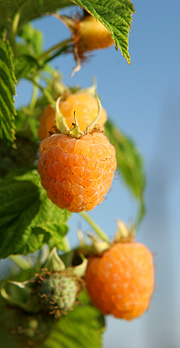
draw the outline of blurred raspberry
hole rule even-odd
[[[88,260],[88,264],[85,279],[86,287],[93,304],[105,315],[110,314],[118,318],[130,320],[140,316],[148,309],[154,288],[154,272],[153,257],[150,251],[142,244],[134,242],[130,243],[116,243],[111,246],[109,250],[105,251],[102,255],[96,256],[91,256]]]

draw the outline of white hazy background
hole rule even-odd
[[[98,86],[97,91],[108,114],[121,130],[131,137],[138,147],[144,159],[147,182],[145,193],[145,199],[147,212],[138,232],[138,240],[146,244],[154,254],[156,274],[156,280],[155,291],[148,312],[142,317],[131,322],[127,322],[110,317],[106,319],[107,329],[104,335],[104,348],[180,348],[180,226],[179,222],[180,196],[180,72],[179,64],[180,50],[179,34],[180,30],[180,0],[153,0],[149,1],[135,0],[134,4],[136,13],[133,17],[132,30],[130,34],[130,45],[131,65],[112,47],[106,50],[94,51],[89,61],[72,79],[70,75],[75,64],[72,55],[57,57],[52,64],[62,72],[64,82],[68,85],[78,85],[83,88],[91,85],[92,77],[96,77]],[[102,204],[96,208],[90,214],[109,236],[113,238],[116,228],[116,219],[120,218],[129,224],[135,218],[137,211],[137,204],[128,189],[124,187],[123,182],[116,176],[112,189]],[[69,37],[69,31],[55,18],[49,16],[33,22],[35,27],[42,30],[45,38],[43,49],[47,49],[61,40]],[[74,214],[70,221],[70,242],[73,247],[78,242],[76,234],[79,225],[85,232],[90,229],[78,214]],[[30,83],[22,81],[17,89],[16,105],[19,107],[29,101],[31,96],[31,87]],[[69,14],[65,8],[62,14]]]

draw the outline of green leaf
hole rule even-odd
[[[117,47],[119,47],[122,54],[130,64],[130,57],[128,52],[129,44],[129,32],[131,28],[132,18],[132,14],[135,13],[133,3],[129,0],[89,0],[35,0],[10,0],[6,1],[0,0],[0,28],[6,28],[10,39],[12,30],[14,36],[19,33],[23,25],[32,20],[40,17],[47,12],[54,12],[61,8],[62,8],[76,4],[83,8],[93,16],[104,24],[110,32],[114,40]],[[18,27],[14,29],[15,25],[14,25],[17,13],[19,18]]]
[[[14,73],[14,68],[12,58],[12,53],[11,48],[7,40],[0,36],[0,139],[4,139],[8,143],[13,144],[15,137],[15,116],[16,112],[15,111],[13,95],[15,95],[15,83],[16,81]]]
[[[115,146],[116,152],[116,156],[119,173],[133,194],[138,200],[140,202],[140,206],[138,219],[138,223],[140,222],[144,214],[145,210],[144,205],[143,194],[145,186],[145,176],[143,162],[142,158],[137,148],[131,139],[126,136],[121,132],[118,129],[112,122],[108,121],[105,126],[105,134],[109,139],[111,143]]]
[[[0,166],[0,178],[4,177],[6,175],[16,169],[18,169],[21,167],[32,167],[34,164],[35,159],[36,161],[37,154],[38,144],[28,139],[25,139],[25,137],[21,138],[17,136],[14,144],[15,148],[8,146],[6,142],[1,140],[0,141],[0,159],[1,157]]]
[[[48,12],[54,12],[59,9],[64,7],[73,5],[70,0],[15,0],[17,1],[12,0],[4,1],[5,0],[0,0],[0,29],[5,28],[7,29],[9,37],[10,39],[12,36],[12,30],[15,35],[19,33],[23,25],[29,22],[34,19],[42,17],[42,15]],[[17,13],[19,18],[18,27],[18,31],[14,23],[17,22]],[[15,17],[15,22],[14,20]]]
[[[0,258],[4,258],[12,254],[25,254],[33,252],[49,241],[50,241],[58,246],[62,244],[62,239],[68,230],[68,226],[66,224],[67,219],[70,214],[65,210],[61,210],[48,199],[46,193],[40,184],[40,177],[36,169],[30,171],[20,170],[13,173],[5,177],[0,183],[0,199],[1,203],[0,208]]]
[[[15,71],[16,77],[18,80],[23,77],[25,78],[25,77],[29,75],[29,73],[34,73],[34,75],[39,68],[39,70],[42,68],[40,64],[38,62],[33,56],[24,54],[24,55],[21,56],[16,58],[15,61]]]
[[[39,144],[37,130],[38,130],[39,122],[37,118],[36,111],[37,110],[32,110],[28,107],[22,107],[22,109],[17,110],[17,115],[15,125],[16,123],[16,135],[23,138],[29,139],[29,141],[32,141]]]
[[[19,34],[19,35],[23,40],[25,44],[26,49],[28,45],[29,54],[30,53],[33,55],[40,55],[41,51],[42,53],[43,36],[41,31],[36,29],[29,23],[27,23],[27,24],[23,26]]]
[[[55,321],[52,316],[46,315],[42,312],[35,314],[28,313],[14,306],[5,306],[5,304],[3,309],[2,307],[0,322],[1,346],[3,348],[16,348],[23,347],[21,348],[37,347],[41,347],[44,341],[50,334],[54,326]]]
[[[135,13],[134,7],[133,3],[129,0],[100,0],[102,1],[96,0],[73,0],[73,2],[83,8],[87,11],[93,16],[104,24],[106,28],[110,31],[111,35],[115,42],[115,45],[120,48],[121,53],[126,59],[130,65],[130,56],[128,51],[129,49],[129,33],[131,29],[132,18],[132,14]]]
[[[53,320],[52,316],[48,316],[44,313],[33,314],[27,313],[18,309],[18,310],[14,307],[4,307],[4,300],[0,307],[1,311],[0,323],[1,345],[4,348],[29,347],[31,343],[32,347],[51,348],[102,348],[102,336],[105,324],[103,315],[91,304],[87,295],[84,290],[79,296],[80,304],[71,311],[66,315],[65,315],[58,320]],[[38,324],[35,327],[33,324],[34,322]],[[32,327],[30,324],[32,321]]]
[[[7,330],[4,329],[4,325],[2,325],[4,324],[0,325],[0,330],[1,344],[3,348],[17,348],[17,346],[14,341],[12,336],[9,335],[7,331]]]
[[[42,52],[42,48],[43,38],[41,31],[38,30],[34,28],[33,27],[30,23],[28,23],[21,28],[21,30],[19,34],[21,42],[16,43],[16,57],[14,62],[15,66],[15,74],[17,79],[24,77],[25,77],[31,73],[36,73],[36,71],[42,69],[43,67],[38,62],[36,58]]]
[[[80,296],[80,305],[74,308],[74,310],[70,312],[59,320],[56,327],[54,328],[49,337],[45,342],[42,348],[102,348],[102,335],[104,328],[104,318],[100,312],[91,304],[87,295],[84,291]]]

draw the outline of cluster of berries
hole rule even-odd
[[[107,116],[104,109],[100,110],[95,129],[88,131],[88,127],[96,118],[98,111],[98,104],[96,98],[89,94],[84,92],[78,92],[70,95],[56,103],[56,108],[60,114],[65,120],[67,127],[72,127],[74,119],[74,111],[77,116],[78,122],[78,133],[79,137],[66,133],[66,127],[64,132],[57,134],[57,127],[58,122],[55,122],[55,112],[53,108],[48,106],[41,117],[39,129],[39,137],[42,141],[40,147],[40,157],[38,162],[38,166],[42,184],[52,202],[61,208],[65,208],[73,212],[87,211],[92,209],[103,200],[111,185],[116,164],[115,150],[103,133],[104,126]],[[88,258],[88,263],[84,278],[87,290],[93,304],[105,315],[111,314],[119,318],[129,320],[133,319],[141,315],[148,309],[150,301],[154,288],[154,272],[153,257],[150,251],[142,244],[135,242],[133,238],[129,238],[130,234],[127,228],[123,227],[127,238],[117,237],[114,243],[101,252],[93,252]]]
[[[41,345],[50,333],[54,318],[58,319],[72,309],[77,302],[78,296],[84,284],[93,304],[105,315],[110,314],[118,318],[129,320],[139,317],[148,309],[154,288],[154,267],[152,254],[144,245],[135,241],[133,236],[124,224],[120,223],[120,227],[112,244],[103,245],[103,250],[95,249],[84,260],[83,269],[80,265],[73,268],[66,269],[56,252],[52,250],[46,264],[50,266],[28,283],[9,282],[9,288],[15,285],[27,294],[27,290],[31,294],[27,303],[16,301],[13,295],[9,296],[5,288],[1,288],[1,294],[7,299],[13,299],[13,303],[17,306],[17,310],[13,309],[6,321],[7,328],[17,336],[18,343],[24,343],[25,339],[28,346]],[[68,94],[56,102],[56,112],[51,105],[46,107],[40,121],[38,133],[41,143],[39,151],[38,168],[42,184],[52,202],[62,209],[66,209],[72,212],[90,211],[102,202],[111,185],[116,167],[116,158],[115,149],[104,134],[104,125],[107,119],[106,110],[100,108],[98,100],[89,93],[83,91],[72,94]],[[86,16],[81,20],[71,20],[67,17],[59,16],[62,21],[68,26],[72,33],[75,45],[74,50],[76,60],[83,60],[85,52],[95,49],[108,47],[114,43],[109,32],[102,24],[90,16]],[[41,311],[52,315],[47,317],[42,315]],[[57,269],[51,266],[56,265]]]
[[[65,208],[72,212],[88,211],[93,209],[102,202],[111,185],[116,167],[116,161],[115,148],[109,142],[106,136],[103,134],[104,124],[107,118],[106,112],[103,108],[99,112],[99,119],[97,117],[98,113],[98,104],[97,99],[90,94],[82,92],[69,95],[56,104],[56,110],[67,127],[62,130],[57,128],[57,121],[55,124],[55,111],[50,105],[46,108],[40,120],[39,133],[40,140],[42,140],[39,151],[40,155],[38,162],[38,168],[41,179],[42,186],[46,189],[48,197],[52,200],[52,202],[62,209]],[[67,131],[68,127],[74,129],[71,127],[78,128],[76,134]],[[89,130],[89,126],[95,122],[95,126]],[[74,123],[77,118],[78,126]],[[97,123],[95,121],[96,117]]]
[[[150,302],[154,289],[154,267],[153,256],[146,246],[136,241],[135,236],[134,229],[129,230],[127,226],[122,221],[118,220],[118,228],[112,244],[105,242],[93,237],[91,246],[84,245],[84,251],[86,255],[81,264],[77,266],[65,268],[58,272],[51,272],[43,271],[36,279],[35,285],[35,290],[42,308],[52,314],[57,318],[68,312],[77,303],[79,294],[85,286],[93,305],[101,311],[105,315],[112,315],[120,319],[131,320],[141,316],[149,308]],[[56,262],[60,259],[57,255]],[[82,255],[82,249],[78,250]],[[63,264],[61,260],[61,269]]]

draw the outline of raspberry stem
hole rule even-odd
[[[10,260],[20,268],[25,271],[33,267],[33,263],[32,263],[29,258],[28,260],[21,256],[17,255],[12,255],[9,257],[9,261]]]
[[[14,54],[16,55],[16,51],[15,38],[17,34],[18,27],[21,14],[21,12],[22,8],[20,8],[16,13],[13,19],[12,24],[12,36],[11,34],[12,45],[14,50]]]
[[[106,234],[104,232],[94,221],[88,214],[83,211],[79,213],[81,214],[81,215],[86,221],[93,229],[96,233],[102,240],[107,242],[110,243],[110,241]]]
[[[55,102],[51,95],[48,91],[49,90],[44,89],[37,81],[32,78],[28,77],[25,78],[34,84],[34,85],[38,87],[45,96],[49,102],[52,106],[53,107],[55,106]]]
[[[34,110],[34,108],[36,104],[38,96],[38,91],[39,89],[37,85],[34,85],[33,88],[31,100],[29,107],[31,110]],[[38,84],[38,79],[36,81]]]
[[[73,42],[73,40],[74,39],[71,38],[67,39],[53,46],[49,49],[48,50],[43,52],[38,58],[37,60],[40,61],[38,60],[44,59],[49,56],[49,54],[58,49],[59,48],[66,46],[68,44]]]
[[[62,240],[63,248],[65,252],[69,252],[71,250],[67,236],[66,238],[65,236]]]
[[[22,11],[24,7],[28,1],[29,0],[24,0],[26,1],[23,1],[22,5],[18,6],[18,9],[14,16],[13,20],[12,18],[11,36],[11,42],[14,52],[15,57],[16,55],[16,39],[15,41],[18,31],[18,30],[20,19],[22,12]]]

